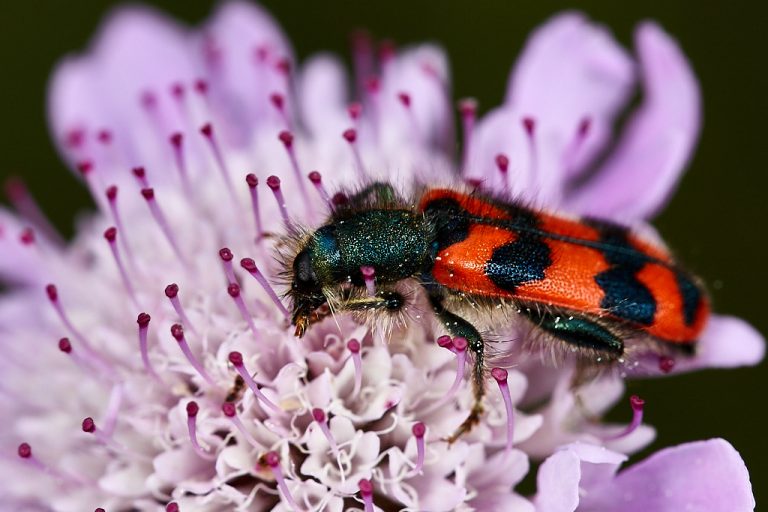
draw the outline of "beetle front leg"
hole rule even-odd
[[[479,422],[484,409],[482,403],[485,392],[484,353],[484,342],[481,335],[473,325],[464,319],[449,311],[444,307],[442,298],[436,295],[430,294],[429,298],[432,308],[443,326],[455,337],[462,337],[467,340],[468,346],[474,355],[474,362],[472,372],[472,380],[474,399],[474,403],[469,415],[447,440],[452,443],[469,431]]]

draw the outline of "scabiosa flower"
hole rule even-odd
[[[654,237],[645,221],[664,205],[695,145],[700,119],[698,84],[677,45],[658,26],[645,22],[637,31],[635,61],[604,30],[573,12],[555,17],[533,34],[514,70],[505,103],[478,121],[473,100],[460,102],[464,153],[455,159],[448,66],[440,49],[427,45],[398,50],[386,45],[375,56],[367,39],[356,41],[354,91],[349,91],[338,59],[320,54],[299,67],[276,22],[255,5],[226,2],[200,29],[188,29],[147,8],[124,8],[110,15],[87,53],[61,62],[50,84],[50,126],[62,155],[91,191],[98,210],[83,221],[72,243],[60,242],[20,184],[10,188],[18,213],[0,211],[0,272],[10,286],[0,301],[0,398],[5,426],[0,443],[0,500],[13,510],[394,510],[606,511],[611,510],[751,510],[754,504],[746,468],[732,446],[719,439],[669,448],[630,468],[617,472],[627,455],[650,443],[655,431],[642,423],[643,400],[632,396],[633,420],[625,425],[600,425],[594,418],[621,399],[624,381],[612,374],[574,388],[569,364],[552,369],[512,344],[504,351],[514,366],[492,368],[488,380],[492,388],[480,426],[451,445],[444,440],[464,419],[473,399],[466,381],[467,341],[438,332],[427,307],[390,331],[369,328],[343,316],[314,325],[304,340],[294,338],[275,280],[274,246],[289,226],[316,226],[344,196],[335,193],[349,183],[385,178],[407,192],[412,183],[464,180],[487,190],[523,197],[540,205],[627,222]],[[713,317],[692,359],[660,360],[654,373],[756,364],[763,356],[763,340],[747,323],[732,317]],[[644,99],[605,158],[615,119],[639,83]],[[523,497],[513,490],[529,471],[531,458],[542,461],[536,496]]]

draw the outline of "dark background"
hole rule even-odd
[[[764,312],[768,262],[766,258],[767,184],[768,65],[765,54],[767,9],[756,2],[693,2],[635,3],[595,0],[580,3],[578,8],[609,27],[624,44],[631,45],[632,28],[642,19],[655,18],[681,42],[701,81],[704,95],[705,123],[699,148],[679,191],[655,225],[691,268],[717,287],[712,290],[717,311],[743,316],[764,333],[768,333],[768,321]],[[269,0],[266,5],[282,25],[301,59],[314,51],[326,49],[349,57],[349,32],[363,26],[377,36],[391,38],[400,43],[434,40],[446,48],[452,67],[455,98],[471,95],[479,99],[482,110],[500,103],[511,66],[530,31],[555,12],[575,5],[561,2],[409,1],[354,2],[350,1],[301,2]],[[44,111],[47,76],[59,56],[84,47],[113,1],[30,1],[22,2],[4,2],[0,29],[2,126],[0,158],[0,179],[14,174],[23,176],[56,225],[71,235],[75,213],[91,206],[86,192],[60,162],[49,140]],[[723,436],[736,446],[747,462],[758,503],[768,498],[768,460],[765,387],[768,377],[765,366],[731,371],[707,371],[676,378],[630,383],[630,391],[647,398],[646,419],[658,428],[659,436],[652,449],[692,440]],[[156,1],[149,2],[188,22],[197,23],[207,15],[214,1]],[[624,402],[611,416],[624,420],[630,413]]]

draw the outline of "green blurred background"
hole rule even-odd
[[[656,19],[681,42],[701,81],[704,95],[705,123],[699,148],[679,191],[655,224],[685,262],[711,284],[717,310],[749,319],[762,333],[768,333],[768,321],[764,312],[768,272],[766,229],[768,214],[766,161],[768,144],[764,127],[768,121],[768,71],[765,36],[768,6],[754,2],[618,2],[611,0],[586,1],[576,5],[562,2],[412,1],[353,2],[348,0],[307,2],[271,0],[264,2],[282,25],[301,59],[318,50],[330,50],[349,57],[349,33],[363,26],[379,37],[393,38],[399,44],[428,40],[438,42],[447,50],[453,70],[454,97],[475,96],[484,110],[501,102],[510,68],[530,31],[552,14],[574,6],[610,27],[621,42],[631,46],[633,26],[645,18]],[[39,201],[63,232],[71,235],[74,216],[91,204],[83,188],[62,165],[49,140],[44,111],[47,76],[56,60],[66,53],[84,48],[103,14],[116,3],[107,1],[3,2],[0,31],[3,76],[0,80],[3,117],[0,180],[10,175],[22,175]],[[768,451],[765,401],[766,364],[757,367],[732,371],[708,371],[676,378],[630,383],[630,391],[647,398],[646,418],[660,433],[651,450],[690,440],[723,436],[743,454],[750,470],[757,501],[768,500]],[[157,1],[149,1],[188,23],[201,22],[216,2],[209,1]],[[629,418],[629,407],[623,403],[611,415],[620,421]]]

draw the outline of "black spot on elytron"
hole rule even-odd
[[[652,325],[657,307],[656,301],[649,289],[637,279],[637,274],[648,262],[648,257],[641,252],[633,248],[629,243],[628,230],[621,226],[598,222],[589,222],[601,232],[601,241],[604,245],[602,252],[607,262],[611,265],[609,269],[596,275],[594,279],[604,292],[604,297],[601,302],[601,308],[620,318],[643,325]]]
[[[568,314],[557,315],[539,312],[533,308],[528,314],[531,320],[541,329],[563,341],[576,346],[610,354],[614,356],[621,356],[625,350],[622,340],[607,329],[596,323],[580,317],[572,316]]]
[[[551,250],[540,234],[535,231],[516,231],[518,238],[513,242],[501,246],[495,249],[491,257],[485,264],[485,274],[494,284],[507,291],[514,293],[517,287],[523,284],[544,280],[545,276],[545,271],[552,264]],[[534,214],[525,210],[518,210],[512,221],[512,226],[522,226],[535,229],[539,224],[538,220]]]
[[[696,314],[702,300],[702,293],[698,286],[684,273],[676,270],[675,274],[678,287],[683,300],[683,313],[685,322],[687,326],[691,326],[694,322],[696,318]]]
[[[442,250],[452,245],[466,240],[469,235],[470,219],[468,214],[455,199],[441,198],[429,202],[424,209],[425,215],[433,221],[435,229],[435,239],[438,251]]]

